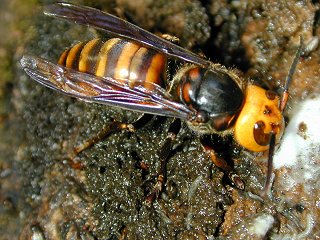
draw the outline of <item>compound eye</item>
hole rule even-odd
[[[271,137],[271,133],[266,133],[264,132],[266,127],[263,121],[259,121],[254,124],[253,134],[256,142],[256,143],[262,146],[267,146],[270,142]]]

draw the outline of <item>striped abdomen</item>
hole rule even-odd
[[[166,59],[165,55],[159,53],[151,49],[143,47],[135,43],[125,40],[117,38],[113,38],[106,41],[103,41],[99,39],[94,39],[88,42],[83,42],[78,44],[63,52],[58,62],[61,65],[83,72],[102,77],[110,77],[119,81],[129,79],[129,85],[134,86],[134,81],[145,82],[152,82],[161,86],[165,77]]]

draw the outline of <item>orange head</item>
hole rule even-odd
[[[270,141],[271,134],[276,134],[276,138],[279,139],[282,134],[284,126],[284,120],[281,111],[279,107],[280,103],[279,97],[274,93],[254,85],[248,85],[243,107],[236,121],[234,128],[234,136],[238,143],[249,150],[259,152],[268,150]]]

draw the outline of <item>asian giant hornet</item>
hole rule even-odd
[[[32,56],[24,56],[21,60],[21,64],[26,73],[36,81],[45,86],[73,97],[91,102],[95,102],[150,114],[159,115],[185,120],[190,128],[199,135],[208,134],[233,134],[235,140],[242,146],[251,151],[260,152],[269,150],[269,163],[267,179],[265,189],[270,188],[270,180],[272,173],[272,162],[275,145],[281,136],[284,128],[283,112],[289,95],[288,86],[290,82],[302,50],[301,44],[293,62],[285,83],[284,91],[281,98],[273,92],[252,84],[239,77],[234,71],[205,59],[165,39],[140,28],[126,21],[96,9],[64,3],[49,5],[45,10],[45,14],[99,29],[117,36],[106,41],[95,39],[77,44],[63,52],[57,64]],[[167,81],[166,73],[168,57],[187,63],[175,73],[171,81]],[[170,149],[177,130],[172,126],[170,136],[167,140],[163,149]],[[164,175],[160,173],[155,193],[156,195],[162,188]],[[216,161],[218,166],[230,172],[229,167]],[[215,153],[209,147],[204,146],[205,151],[211,155]],[[235,181],[241,189],[243,183],[236,177]],[[217,160],[216,156],[211,156],[212,160]],[[165,160],[167,151],[163,150]]]

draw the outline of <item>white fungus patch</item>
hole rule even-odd
[[[272,215],[264,214],[255,218],[252,222],[248,228],[248,232],[259,237],[264,237],[269,229],[271,228],[274,222],[274,219]]]
[[[295,169],[291,180],[287,179],[293,183],[304,182],[311,179],[315,179],[320,172],[320,166],[315,162],[319,159],[320,153],[320,129],[319,125],[320,121],[320,97],[309,99],[304,101],[293,109],[293,115],[288,125],[285,130],[285,133],[282,139],[280,147],[274,157],[274,167],[277,169],[283,167]]]

